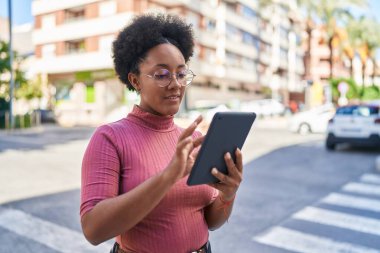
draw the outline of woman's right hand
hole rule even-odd
[[[193,123],[182,132],[178,140],[175,153],[173,157],[166,170],[166,171],[175,182],[189,174],[190,171],[195,161],[196,157],[198,153],[198,150],[194,150],[201,145],[204,139],[204,135],[195,139],[194,140],[192,136],[195,130],[199,124],[202,120],[201,114]]]

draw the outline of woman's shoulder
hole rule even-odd
[[[121,133],[126,133],[130,127],[130,125],[126,119],[124,118],[117,121],[109,123],[104,124],[100,126],[96,129],[94,134],[102,134],[111,135],[117,138],[117,136]]]

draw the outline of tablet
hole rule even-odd
[[[219,182],[211,173],[211,169],[215,167],[221,172],[228,175],[228,170],[224,158],[226,152],[230,153],[234,161],[236,161],[235,151],[237,147],[241,150],[248,134],[249,134],[252,125],[256,117],[256,113],[238,112],[217,112],[214,116],[211,123],[205,138],[189,176],[187,182],[188,185],[195,185],[213,183]]]

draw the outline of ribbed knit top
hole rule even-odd
[[[174,124],[173,116],[164,117],[151,114],[143,110],[139,106],[134,106],[133,110],[127,117],[116,122],[99,127],[93,135],[84,155],[82,166],[81,206],[80,211],[81,216],[93,208],[96,204],[105,199],[114,197],[129,191],[151,177],[165,169],[173,157],[179,136],[183,130]],[[206,185],[188,187],[186,183],[187,176],[176,183],[156,207],[140,222],[133,228],[119,236],[118,240],[127,252],[150,253],[183,253],[190,252],[199,248],[208,240],[208,228],[204,216],[204,207],[211,203],[217,197],[218,191]],[[201,136],[198,131],[192,137]]]

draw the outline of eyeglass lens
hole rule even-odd
[[[171,72],[166,69],[161,69],[156,71],[153,75],[153,77],[160,87],[161,86],[167,86],[172,80],[173,76]],[[191,83],[193,79],[194,75],[190,70],[183,70],[175,74],[177,80],[181,85],[185,86]]]

